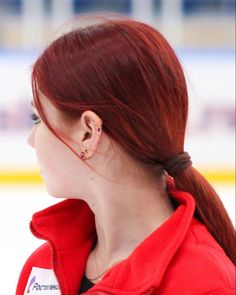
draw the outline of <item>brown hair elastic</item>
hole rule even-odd
[[[192,165],[192,161],[190,160],[191,158],[187,152],[186,152],[179,154],[171,158],[162,164],[164,168],[170,176],[174,177],[175,176],[180,172]]]

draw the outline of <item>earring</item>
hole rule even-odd
[[[101,129],[100,127],[103,123],[104,122],[100,119],[99,121],[95,121],[92,119],[93,122],[96,127],[97,125],[98,129],[97,129],[100,133]]]
[[[83,152],[82,151],[80,156],[82,160],[83,158],[83,161],[86,157],[85,158],[85,153]]]
[[[88,150],[86,148],[84,152],[81,152],[81,158],[84,159],[86,158],[85,153],[88,153]]]

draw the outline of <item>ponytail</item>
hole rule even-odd
[[[196,217],[202,222],[203,222],[209,231],[219,244],[224,250],[226,254],[231,260],[235,265],[236,263],[235,230],[230,218],[220,198],[213,188],[205,178],[195,169],[192,166],[187,169],[183,170],[174,177],[176,188],[185,191],[189,192],[194,197],[196,205]]]

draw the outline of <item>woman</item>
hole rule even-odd
[[[119,295],[156,294],[160,295],[187,294],[234,294],[235,254],[235,231],[226,210],[213,188],[193,167],[188,153],[184,151],[184,140],[188,108],[188,97],[186,84],[181,66],[171,47],[160,33],[148,25],[127,19],[116,19],[74,30],[58,38],[43,52],[34,65],[32,74],[33,104],[35,125],[27,141],[36,151],[42,177],[50,194],[65,200],[33,215],[31,230],[35,236],[47,241],[29,257],[21,273],[16,294],[51,294],[74,295],[85,293],[97,295],[114,294]]]

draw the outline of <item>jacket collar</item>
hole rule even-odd
[[[172,216],[141,242],[128,258],[116,265],[109,271],[106,274],[101,281],[88,291],[88,294],[99,292],[124,295],[146,294],[147,291],[157,287],[160,283],[169,263],[183,241],[186,235],[192,221],[195,208],[195,202],[193,198],[190,194],[171,187],[168,191],[170,197],[177,201],[178,206]],[[77,294],[84,271],[88,255],[96,239],[96,232],[95,228],[94,215],[86,203],[82,200],[68,199],[46,209],[34,214],[32,221],[32,230],[35,235],[50,242],[54,249],[54,268],[65,294]],[[80,263],[73,263],[77,261]]]

